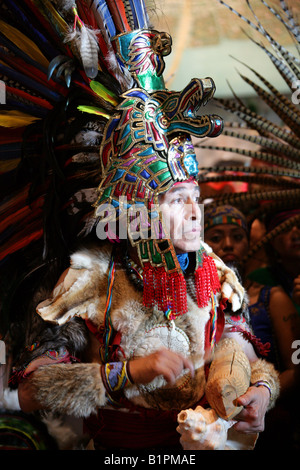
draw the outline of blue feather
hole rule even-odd
[[[17,98],[15,99],[8,96],[6,100],[7,104],[7,105],[5,109],[9,109],[21,111],[31,116],[38,118],[44,118],[48,115],[49,111],[48,109],[43,108],[28,104],[23,103],[18,100]],[[2,106],[1,109],[4,109],[4,106]]]
[[[93,3],[95,8],[100,15],[102,19],[107,33],[109,37],[114,37],[116,34],[116,30],[112,17],[105,0],[93,0],[92,4]]]
[[[0,149],[0,160],[11,160],[19,158],[21,158],[22,152],[21,153],[22,143],[20,142],[12,142],[14,143],[5,144],[1,144]]]
[[[42,95],[51,101],[56,101],[54,102],[60,101],[61,97],[59,94],[53,91],[34,80],[19,72],[11,68],[4,65],[0,64],[0,74],[8,77],[18,83],[20,83],[39,94]]]
[[[134,23],[134,27],[137,29],[144,28],[148,27],[148,14],[147,16],[145,5],[143,0],[128,0],[130,5],[133,17]]]

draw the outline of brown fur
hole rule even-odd
[[[204,333],[211,306],[199,310],[195,300],[193,279],[187,280],[188,294],[188,313],[177,318],[174,325],[175,330],[170,329],[171,325],[160,310],[144,308],[142,301],[142,293],[136,290],[121,266],[117,264],[111,308],[111,318],[114,329],[121,332],[121,350],[127,360],[150,353],[164,346],[177,350],[178,341],[182,341],[182,347],[197,363],[195,380],[191,380],[186,374],[171,388],[167,388],[163,378],[159,377],[146,387],[133,386],[125,389],[126,396],[135,403],[147,407],[158,407],[162,409],[188,407],[203,396],[205,384],[204,369]],[[38,305],[38,311],[43,318],[57,324],[64,323],[77,315],[84,319],[88,318],[97,326],[103,325],[111,248],[105,251],[89,251],[77,253],[73,256],[71,268],[55,290],[51,299]],[[99,365],[89,363],[87,364],[65,364],[43,367],[34,373],[34,379],[37,389],[37,397],[46,407],[66,413],[71,413],[77,416],[86,416],[106,403],[104,387],[100,378]],[[244,297],[244,291],[233,272],[222,263],[216,260],[222,288],[221,296],[228,298],[234,303],[235,310],[240,307]]]
[[[251,383],[254,384],[258,381],[266,381],[270,385],[272,394],[268,409],[268,410],[274,407],[276,401],[279,396],[280,390],[279,373],[275,369],[273,364],[262,359],[258,359],[257,361],[251,363]]]
[[[105,389],[101,380],[99,364],[56,364],[52,365],[39,367],[34,373],[30,381],[36,391],[35,396],[38,401],[42,404],[44,408],[61,414],[73,415],[77,417],[86,417],[97,412],[98,407],[103,407],[107,401],[105,394]]]

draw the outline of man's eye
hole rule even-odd
[[[222,238],[218,236],[214,236],[210,238],[209,241],[213,243],[219,243],[221,239]]]
[[[172,203],[173,204],[183,204],[184,202],[183,198],[177,198],[173,200]]]

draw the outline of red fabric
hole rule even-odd
[[[90,332],[94,334],[94,335],[98,340],[101,343],[103,343],[103,329],[101,332],[90,320],[86,319],[85,322],[86,325]]]
[[[113,361],[117,361],[119,356],[118,353],[121,352],[125,359],[125,355],[123,350],[120,346],[120,344],[122,336],[120,332],[118,331],[114,331],[112,340],[109,346],[109,352],[110,360]],[[103,348],[104,343],[103,330],[104,332],[103,327],[97,328],[89,319],[85,320],[86,325],[88,328],[95,336],[98,340],[100,344],[100,348]]]
[[[262,343],[261,340],[249,331],[246,330],[240,326],[232,326],[231,331],[240,333],[251,343],[257,354],[265,357],[269,355],[268,354],[271,348],[271,344],[269,342],[265,343]]]
[[[44,353],[36,358],[20,370],[13,370],[13,371],[9,380],[9,385],[16,385],[20,383],[28,377],[37,369],[41,366],[56,364],[64,363],[68,364],[80,361],[78,359],[70,355],[68,351],[65,348],[63,352],[59,353],[55,350],[49,350]]]
[[[215,339],[216,344],[217,344],[221,337],[223,333],[225,324],[225,319],[224,310],[226,307],[226,300],[222,300],[218,308],[217,321],[217,327]],[[209,320],[206,325],[205,330],[205,353],[208,354],[211,352],[211,348],[212,322],[212,316],[213,312],[211,312],[211,315]]]
[[[231,329],[232,332],[238,332],[242,334],[246,340],[248,340],[252,345],[257,354],[263,356],[267,357],[271,347],[270,342],[264,343],[256,336],[251,332],[246,320],[242,315],[236,314],[230,314],[230,324],[232,324]]]
[[[133,409],[128,412],[122,412],[118,410],[113,410],[103,409],[99,410],[97,416],[93,415],[88,418],[84,421],[84,431],[89,434],[94,441],[95,448],[102,447],[105,449],[114,448],[143,449],[153,447],[170,447],[179,445],[180,434],[176,430],[178,425],[177,420],[177,415],[182,410],[161,411],[163,410],[152,410],[139,407],[132,407]],[[206,402],[203,400],[195,405],[205,406]]]

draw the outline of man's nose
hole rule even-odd
[[[296,225],[294,225],[291,230],[291,232],[293,232],[294,233],[299,231],[300,233],[300,226]]]
[[[223,240],[223,250],[232,250],[233,248],[233,244],[232,237],[228,236],[225,236]]]
[[[199,219],[200,221],[201,217],[201,211],[198,202],[197,202],[190,198],[187,202],[186,207],[186,214],[188,218],[192,218],[197,220]]]

